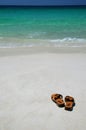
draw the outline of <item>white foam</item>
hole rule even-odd
[[[25,39],[11,38],[6,38],[0,37],[0,48],[9,48],[24,47],[34,47],[38,46],[43,47],[86,47],[86,39],[76,38],[69,38],[71,37],[60,39]]]
[[[86,39],[76,38],[72,38],[68,37],[68,38],[59,39],[51,40],[49,41],[54,42],[86,42]]]

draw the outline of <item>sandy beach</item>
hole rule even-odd
[[[62,51],[58,51],[56,50],[46,52],[48,51],[46,50],[45,52],[41,51],[36,51],[36,53],[33,53],[34,51],[30,49],[20,49],[20,53],[18,49],[13,49],[14,51],[10,49],[0,49],[0,130],[56,130],[85,130],[86,128],[85,122],[86,122],[86,83],[86,49],[75,51],[64,51],[62,50],[63,53],[58,53]],[[64,108],[59,108],[51,99],[51,94],[53,94],[54,93],[59,93],[63,95],[64,98],[67,95],[73,96],[75,98],[75,102],[76,104],[72,112],[64,110]]]

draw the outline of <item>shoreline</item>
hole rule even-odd
[[[21,47],[17,48],[0,48],[0,57],[5,56],[9,56],[24,55],[32,54],[43,53],[58,53],[56,54],[65,53],[73,53],[71,54],[76,53],[86,53],[86,47],[71,47],[73,48],[69,47],[56,47],[58,48],[54,47]]]

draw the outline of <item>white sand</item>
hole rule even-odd
[[[75,54],[68,54],[42,53],[37,53],[39,54],[24,55],[6,56],[0,57],[0,130],[55,130],[53,129],[60,130],[86,130],[86,54],[79,53]],[[70,95],[74,97],[75,99],[76,105],[73,110],[73,111],[70,112],[63,109],[65,108],[59,108],[56,104],[52,102],[50,97],[52,93],[60,93],[65,97],[66,95]]]

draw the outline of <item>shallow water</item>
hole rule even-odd
[[[47,8],[43,7],[26,7],[28,8],[22,7],[3,7],[5,8],[0,8],[0,47],[18,47],[22,46],[26,47],[39,46],[47,46],[62,47],[66,46],[73,47],[82,47],[86,46],[86,8],[80,7],[79,8],[75,7],[69,7],[71,8],[66,7],[61,8],[55,7],[56,8],[50,7],[52,8],[46,7]]]

